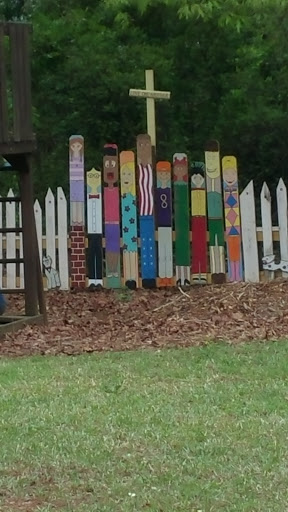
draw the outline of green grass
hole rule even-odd
[[[287,373],[288,342],[276,342],[268,344],[250,344],[245,346],[211,345],[206,347],[176,350],[99,354],[75,357],[8,359],[0,359],[0,511],[23,511],[128,512],[150,512],[238,511],[285,512],[288,508],[288,389]]]

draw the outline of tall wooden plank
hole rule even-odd
[[[20,57],[19,48],[21,48],[21,42],[19,39],[19,35],[18,24],[12,23],[9,27],[10,38],[11,60],[12,87],[13,117],[13,136],[14,140],[18,142],[22,140],[22,135],[21,128],[22,124],[21,113],[21,97],[19,93],[20,91],[20,84],[22,81],[22,60]]]
[[[13,117],[14,115],[13,132],[15,141],[28,141],[33,138],[32,127],[32,114],[30,66],[29,57],[29,25],[22,23],[9,23],[11,58],[12,89],[13,99]]]
[[[56,236],[55,223],[55,199],[53,194],[50,188],[49,188],[46,195],[45,200],[45,213],[46,235],[46,257],[51,256],[52,264],[55,268],[56,265],[56,245],[55,240]]]
[[[21,46],[22,46],[19,59],[20,58],[22,62],[22,91],[21,112],[22,136],[24,140],[29,140],[33,138],[32,119],[32,109],[31,86],[30,57],[29,25],[21,24],[20,36],[21,38]]]
[[[189,220],[190,216],[189,211],[188,175],[188,162],[187,155],[183,153],[175,153],[173,156],[173,167],[174,189],[174,210],[175,232],[175,254],[176,276],[176,285],[190,285],[190,231]]]
[[[103,286],[103,255],[102,244],[103,232],[102,209],[102,179],[100,171],[93,168],[86,174],[87,186],[87,223],[88,245],[88,280],[89,286]]]
[[[16,213],[15,202],[6,202],[6,228],[16,228]],[[7,258],[16,258],[16,237],[15,233],[6,233],[6,252]],[[16,263],[8,263],[6,267],[7,275],[7,288],[16,288]],[[9,189],[7,196],[8,197],[14,198],[14,194],[12,190],[13,189]]]
[[[121,288],[120,259],[120,230],[119,187],[118,183],[119,177],[118,148],[116,144],[106,144],[104,147],[103,168],[104,192],[104,211],[105,233],[105,242],[106,284],[107,288]]]
[[[69,161],[70,183],[70,226],[71,254],[70,258],[71,264],[71,284],[72,288],[85,288],[86,284],[86,263],[85,240],[85,226],[84,203],[84,138],[80,135],[72,135],[69,139]]]
[[[244,276],[245,282],[259,282],[259,266],[256,227],[256,220],[255,205],[253,179],[252,179],[240,195],[240,210],[242,230],[242,242],[244,266]]]
[[[238,176],[237,161],[234,156],[225,156],[222,160],[223,183],[224,197],[224,210],[226,234],[227,257],[228,263],[228,280],[231,282],[243,280],[243,268],[241,248],[241,229],[240,210],[239,199]]]
[[[121,196],[122,235],[123,245],[123,263],[124,281],[126,286],[131,289],[134,289],[139,286],[138,253],[137,224],[136,182],[135,169],[135,157],[133,151],[122,151],[120,154],[120,174]]]
[[[167,161],[159,161],[156,165],[157,188],[155,194],[155,207],[158,231],[158,286],[173,286],[174,282],[173,275],[173,253],[172,230],[172,199],[171,176],[171,164]]]
[[[142,286],[145,288],[156,288],[157,269],[155,231],[154,207],[153,186],[152,153],[151,139],[148,134],[141,134],[137,136],[137,158],[138,172],[139,194],[139,206],[140,214],[139,219],[141,246],[141,268]]]
[[[262,223],[263,245],[263,258],[269,258],[273,257],[273,245],[272,226],[271,203],[271,195],[268,187],[265,181],[262,187],[260,198],[261,202],[261,217]],[[274,271],[265,270],[266,279],[270,280],[274,279]]]
[[[4,38],[4,26],[0,24],[0,142],[8,142],[8,110],[7,93],[6,84],[7,86],[6,74],[5,61]]]
[[[84,223],[84,138],[80,135],[72,135],[69,140],[69,165],[70,187],[70,226],[77,226],[83,229]]]
[[[67,210],[67,201],[62,187],[57,187],[57,222],[58,244],[58,266],[59,270],[60,286],[62,290],[69,290],[69,282],[68,259],[68,242],[67,235],[68,231]]]
[[[197,284],[207,284],[207,227],[206,204],[205,170],[205,164],[202,162],[193,162],[192,165],[191,188],[191,220],[192,242],[192,263],[191,267],[192,277],[192,283]]]
[[[207,195],[208,217],[209,241],[210,263],[210,267],[212,283],[219,284],[224,283],[226,279],[225,268],[224,235],[223,204],[220,162],[219,143],[215,140],[211,140],[206,143],[205,150],[206,179]]]
[[[279,227],[280,249],[280,255],[281,261],[282,275],[284,278],[288,278],[288,220],[287,197],[287,191],[286,187],[282,178],[280,178],[277,188],[277,200],[278,222]]]
[[[23,232],[23,253],[25,262],[24,269],[25,293],[25,315],[30,316],[38,315],[39,311],[45,315],[45,300],[43,290],[43,281],[38,257],[35,221],[33,205],[33,190],[31,166],[31,155],[25,155],[21,158],[23,166],[19,175],[19,184],[21,201]]]

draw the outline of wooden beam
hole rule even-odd
[[[8,109],[7,98],[6,77],[5,57],[4,40],[4,27],[0,25],[0,142],[8,142]]]
[[[147,133],[151,136],[152,154],[155,154],[156,146],[156,130],[155,107],[155,99],[170,99],[171,92],[167,91],[158,91],[154,89],[154,71],[151,69],[145,71],[145,90],[137,89],[129,89],[129,96],[136,97],[145,98],[146,100]]]
[[[0,143],[0,153],[8,162],[9,160],[9,155],[20,154],[18,155],[26,153],[27,154],[31,153],[35,151],[37,147],[35,135],[33,135],[35,134],[31,135],[31,139],[26,141],[15,141],[11,139],[7,142],[1,143],[1,140]]]
[[[36,250],[34,240],[34,232],[33,227],[35,220],[33,205],[33,193],[30,157],[23,157],[23,169],[19,174],[22,216],[23,238],[23,254],[25,262],[24,267],[25,299],[25,312],[27,316],[34,316],[38,314],[37,287],[37,273]]]

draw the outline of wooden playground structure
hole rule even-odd
[[[9,22],[0,24],[0,155],[2,155],[4,164],[0,168],[2,172],[18,172],[19,186],[20,195],[13,198],[0,197],[0,203],[12,201],[21,203],[22,227],[1,227],[0,233],[22,233],[23,245],[23,258],[1,258],[0,263],[6,264],[13,263],[24,265],[24,289],[6,289],[5,293],[25,293],[25,316],[14,315],[0,317],[0,335],[4,332],[22,327],[26,323],[40,323],[46,321],[46,312],[41,268],[37,243],[35,220],[33,206],[33,193],[31,161],[32,155],[36,148],[36,140],[32,125],[32,111],[29,40],[32,29],[30,24],[18,22]]]

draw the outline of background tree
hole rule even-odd
[[[275,184],[276,178],[286,177],[288,80],[287,62],[288,52],[287,24],[288,14],[287,2],[280,0],[227,0],[223,1],[153,0],[41,0],[0,0],[0,16],[5,19],[27,19],[33,23],[33,87],[34,121],[38,136],[37,171],[35,175],[35,189],[40,197],[45,193],[48,185],[54,188],[60,185],[68,190],[68,137],[74,133],[81,133],[86,139],[86,168],[101,166],[103,143],[116,141],[121,149],[135,149],[135,136],[145,129],[145,102],[128,97],[129,88],[144,86],[144,68],[154,68],[157,88],[171,91],[171,101],[157,104],[158,144],[158,158],[170,159],[174,151],[186,151],[191,159],[203,159],[203,145],[208,138],[219,138],[223,152],[236,154],[239,161],[241,181],[243,186],[253,177],[258,191],[264,179],[270,184]]]

